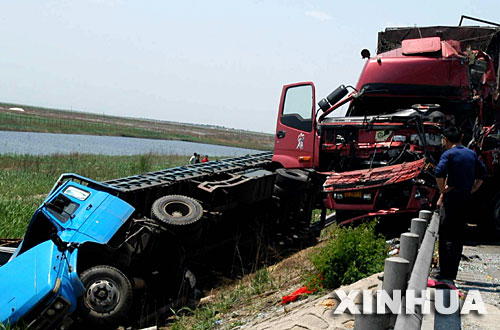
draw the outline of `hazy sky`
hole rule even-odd
[[[402,26],[457,25],[462,14],[500,22],[500,0],[408,1],[364,1],[248,0],[172,1],[122,0],[10,1],[0,0],[0,101],[86,111],[107,114],[216,125],[274,133],[282,84],[303,81],[315,81],[318,100],[340,84],[355,84],[363,64],[359,51],[366,47],[375,55],[377,33],[388,26]]]

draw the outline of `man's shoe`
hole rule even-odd
[[[455,279],[449,276],[445,276],[439,273],[431,277],[437,281],[438,281],[445,282],[443,281],[454,283],[454,281]]]

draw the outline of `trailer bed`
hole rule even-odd
[[[257,154],[225,159],[190,165],[176,167],[117,179],[101,182],[105,185],[121,192],[131,192],[145,189],[157,186],[162,186],[175,183],[186,180],[197,179],[201,179],[206,176],[217,174],[237,172],[264,166],[271,164],[273,152],[266,152]]]

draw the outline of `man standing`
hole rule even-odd
[[[193,164],[197,163],[197,157],[199,160],[199,155],[196,153],[194,153],[193,156],[191,156],[189,160],[189,164]]]
[[[439,240],[439,251],[440,277],[444,279],[455,280],[457,274],[463,247],[463,233],[468,210],[471,206],[471,196],[482,184],[486,171],[486,167],[474,151],[465,147],[461,144],[463,134],[455,127],[449,127],[443,131],[443,140],[446,150],[442,155],[435,171],[437,184],[441,195],[438,202],[440,217]]]

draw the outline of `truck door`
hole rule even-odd
[[[315,85],[311,82],[303,82],[294,84],[286,85],[283,88],[281,97],[276,130],[274,154],[272,160],[281,164],[286,168],[309,168],[313,167],[313,157],[315,142]]]

